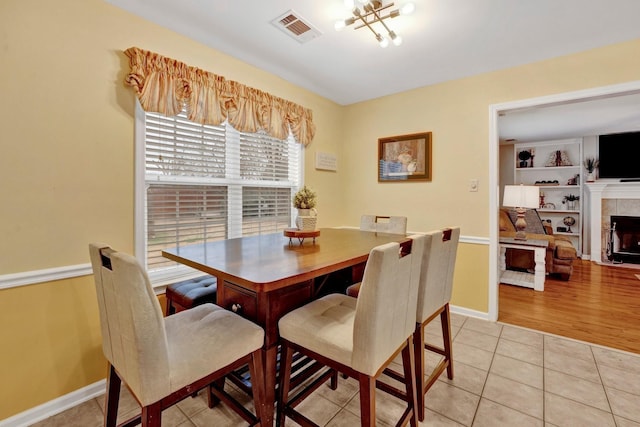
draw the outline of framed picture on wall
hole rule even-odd
[[[381,138],[378,139],[378,182],[388,182],[427,181],[431,181],[432,177],[432,132],[419,133],[397,136]]]

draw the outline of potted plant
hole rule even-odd
[[[307,210],[315,208],[316,204],[316,199],[317,195],[313,190],[305,185],[294,195],[293,202],[293,206],[298,209],[307,209]]]
[[[296,225],[299,230],[314,230],[316,225],[317,217],[316,219],[317,212],[315,208],[317,202],[316,198],[317,196],[315,191],[305,185],[293,196],[293,205],[298,211],[298,215],[296,219]]]
[[[599,160],[594,157],[587,157],[584,161],[584,165],[588,173],[587,176],[586,181],[589,182],[594,182],[595,180],[594,173],[595,169],[599,166]]]
[[[575,210],[575,206],[576,202],[581,198],[577,195],[571,194],[564,196],[562,203],[567,205],[567,209],[571,210]]]
[[[520,160],[519,168],[523,168],[528,166],[528,160],[532,158],[532,154],[531,154],[530,150],[524,150],[520,152],[519,151],[518,157]]]

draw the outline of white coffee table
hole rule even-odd
[[[545,258],[546,252],[549,242],[545,240],[532,239],[522,240],[518,240],[514,238],[499,238],[500,252],[500,269],[501,273],[500,282],[504,283],[532,288],[537,291],[544,291],[544,283],[546,274],[545,265],[546,263]],[[533,273],[515,271],[507,270],[505,257],[507,248],[530,250],[534,252],[535,268]]]

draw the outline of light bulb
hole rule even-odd
[[[389,31],[388,36],[389,34],[389,38],[394,42],[392,43],[396,46],[399,46],[402,42],[402,38],[397,34],[393,31]]]
[[[344,0],[344,4],[345,8],[349,10],[353,9],[355,5],[354,0]]]
[[[403,15],[408,15],[412,14],[415,10],[415,4],[410,2],[405,4],[400,8],[400,13]]]
[[[376,39],[378,40],[380,47],[385,48],[389,45],[389,40],[379,34],[377,34]]]
[[[339,20],[335,22],[334,27],[336,31],[340,31],[346,27],[346,24],[344,20]]]

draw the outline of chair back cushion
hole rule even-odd
[[[421,270],[415,323],[422,323],[451,299],[454,270],[460,233],[460,227],[453,227],[443,230],[432,231],[426,234],[426,241]]]
[[[413,332],[415,324],[414,311],[416,307],[421,263],[423,255],[425,238],[421,235],[412,236],[411,253],[404,256],[400,255],[400,244],[390,243],[376,247],[371,252],[367,261],[359,295],[357,299],[353,331],[353,349],[351,366],[358,371],[374,376],[378,370]]]
[[[141,402],[153,402],[170,394],[168,347],[162,312],[159,302],[151,286],[146,273],[135,258],[129,255],[111,250],[106,244],[90,244],[91,261],[94,273],[103,339],[103,350],[106,357]]]
[[[387,216],[365,215],[361,215],[360,229],[366,231],[374,231],[383,233],[398,234],[406,234],[407,222],[407,218],[403,216]]]

